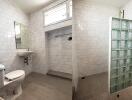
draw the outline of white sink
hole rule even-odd
[[[17,55],[22,57],[29,56],[34,53],[32,52],[34,51],[31,51],[27,49],[17,49]]]

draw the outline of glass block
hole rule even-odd
[[[113,93],[115,92],[114,87],[110,87],[110,92]]]
[[[118,90],[117,86],[113,86],[111,87],[110,88],[110,92],[113,93],[117,91]]]
[[[132,72],[132,66],[129,66],[129,72]]]
[[[114,91],[118,91],[119,89],[118,90],[118,85],[115,85],[114,87]]]
[[[132,64],[132,60],[131,59],[127,59],[127,65],[131,65]]]
[[[120,84],[125,82],[125,75],[120,75],[118,79],[118,83]]]
[[[112,58],[117,58],[118,56],[118,51],[112,51]]]
[[[132,29],[132,21],[129,21],[129,29]]]
[[[128,81],[131,80],[129,78],[129,74],[126,74],[125,77],[125,87],[128,87],[129,85]]]
[[[132,84],[132,80],[128,80],[127,82],[128,86],[131,86]]]
[[[115,77],[119,74],[119,69],[112,69],[111,72],[112,76]]]
[[[127,37],[126,36],[126,32],[125,31],[121,31],[121,39],[126,39]]]
[[[120,58],[125,57],[125,51],[120,51],[119,53],[119,57],[122,57]]]
[[[113,60],[111,64],[112,68],[114,68],[118,67],[118,61],[114,60],[114,62]]]
[[[120,41],[120,48],[126,48],[125,41]]]
[[[125,66],[124,60],[119,60],[119,66]]]
[[[113,19],[112,24],[112,28],[117,29],[121,28],[120,27],[120,20]]]
[[[117,49],[118,47],[118,41],[112,41],[112,47],[113,49]]]
[[[111,78],[111,86],[117,85],[118,83],[118,79],[119,81],[118,77],[114,77],[116,78]]]
[[[119,70],[119,75],[121,75],[123,74],[123,67],[120,67]],[[121,80],[121,76],[120,77]]]
[[[129,81],[131,79],[132,82],[132,73],[129,73]]]
[[[121,83],[121,89],[124,89],[125,87],[125,82],[123,83]]]
[[[127,67],[123,67],[121,68],[122,74],[126,72],[127,72]]]
[[[127,43],[127,47],[130,48],[132,48],[132,41],[128,41]]]
[[[132,39],[132,32],[129,32],[128,35],[128,39]]]
[[[125,78],[128,82],[129,78],[129,72],[126,72],[125,74]],[[128,68],[129,68],[129,67],[128,66]]]
[[[114,30],[112,32],[112,39],[120,39],[119,36],[119,32]]]
[[[127,21],[122,21],[122,29],[127,29]]]
[[[127,56],[130,57],[132,56],[132,50],[127,50]]]
[[[127,70],[126,68],[128,76],[129,75],[129,71],[130,73],[129,69],[130,71],[129,66],[127,66]]]
[[[122,83],[120,83],[118,85],[120,91],[122,88]],[[117,92],[116,90],[115,92]]]
[[[123,67],[122,70],[123,68],[123,73],[126,73],[128,71],[127,68],[128,67]]]

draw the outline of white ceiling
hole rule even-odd
[[[39,9],[47,5],[52,2],[56,1],[58,0],[12,0],[11,1],[16,3],[14,4],[16,4],[26,13],[30,13]],[[117,7],[121,7],[126,4],[129,0],[88,0],[90,1],[99,3],[103,4],[110,5]],[[76,0],[75,1],[76,3]]]
[[[52,2],[57,1],[55,0],[10,0],[13,2],[17,5],[26,13],[30,13],[35,11],[47,5]]]

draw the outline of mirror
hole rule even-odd
[[[16,47],[18,49],[28,49],[29,47],[29,32],[27,26],[17,22],[14,22],[15,33],[15,37]]]

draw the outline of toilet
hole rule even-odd
[[[1,64],[0,65],[0,97],[2,97],[6,100],[14,100],[19,96],[22,94],[22,89],[21,85],[25,77],[25,71],[23,70],[17,70],[10,72],[6,74],[5,73],[5,66]]]

